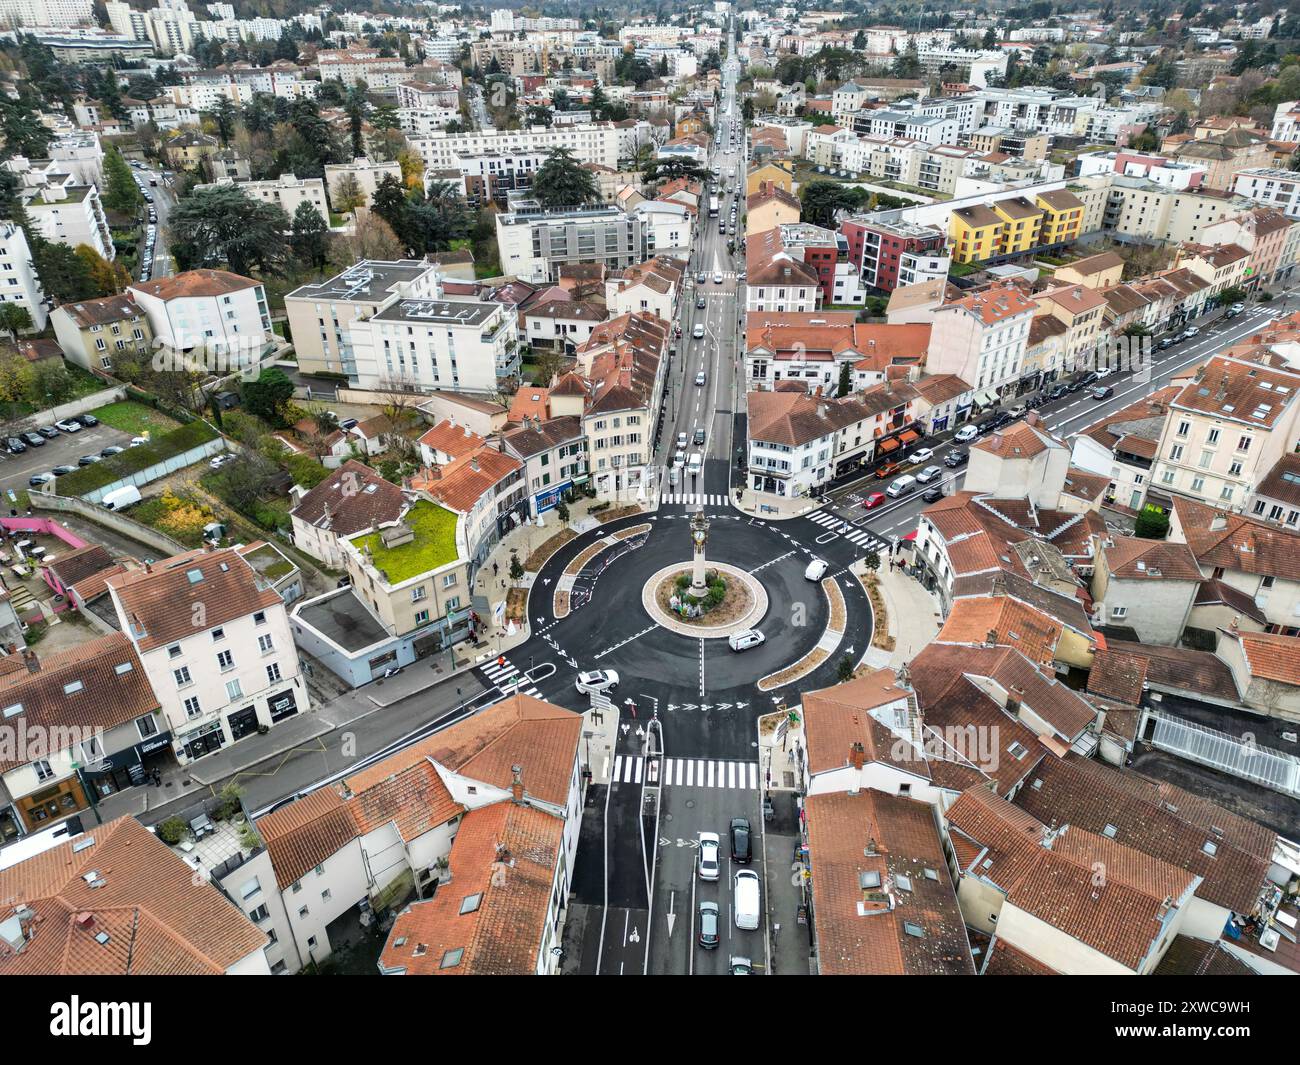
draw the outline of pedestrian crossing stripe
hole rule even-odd
[[[759,766],[757,762],[742,762],[723,760],[665,758],[662,763],[662,785],[737,790],[759,790]],[[611,779],[612,783],[639,784],[643,781],[645,759],[640,756],[616,755]]]
[[[870,550],[883,550],[887,545],[883,540],[866,530],[854,526],[833,514],[823,511],[816,511],[807,516],[811,521],[844,538],[856,546],[864,547]]]
[[[679,504],[690,505],[694,504],[710,506],[723,506],[728,504],[728,496],[724,494],[690,493],[666,493],[661,497],[661,501],[666,504]]]
[[[507,659],[502,666],[495,660],[479,667],[482,671],[503,694],[514,694],[522,692],[536,698],[543,698],[539,689]]]

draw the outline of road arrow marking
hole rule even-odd
[[[543,581],[544,585],[550,586],[548,585],[552,582],[550,578],[544,578]]]
[[[672,839],[665,837],[661,837],[659,840],[659,846],[670,846],[672,843]]]
[[[735,709],[740,709],[745,707],[749,705],[748,703],[744,702],[739,702],[735,704]]]
[[[686,710],[693,710],[698,709],[697,704],[682,704],[681,709]]]
[[[670,903],[667,915],[668,934],[671,939],[675,922],[676,916],[674,908],[675,906],[675,891],[670,893]]]
[[[722,703],[724,704],[719,704],[715,707],[720,710],[728,710],[733,708],[733,704],[729,703]]]

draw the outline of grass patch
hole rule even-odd
[[[67,496],[85,494],[181,454],[219,437],[217,431],[205,422],[198,420],[157,436],[147,444],[128,449],[124,452],[61,478],[58,485],[59,494]]]
[[[142,435],[147,431],[152,435],[167,432],[177,427],[179,423],[167,415],[143,404],[130,400],[124,400],[98,408],[91,412],[102,423],[118,430],[136,435]]]
[[[427,500],[420,500],[412,506],[404,519],[414,532],[414,540],[391,548],[385,547],[379,531],[352,539],[352,543],[363,552],[369,548],[374,566],[386,573],[389,585],[394,585],[452,562],[457,559],[456,534],[457,514]]]
[[[951,263],[949,271],[950,276],[959,277],[964,277],[978,272],[982,267],[977,264],[971,263],[961,263],[955,261]]]

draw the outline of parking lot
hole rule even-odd
[[[12,454],[0,449],[0,491],[16,491],[29,489],[29,479],[33,474],[49,472],[54,466],[64,464],[76,467],[80,457],[91,454],[97,455],[108,446],[128,447],[132,435],[100,423],[71,434],[60,432],[59,437],[47,439],[43,447],[29,447],[24,453]]]

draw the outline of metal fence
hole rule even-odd
[[[1170,716],[1155,710],[1147,710],[1146,715],[1153,725],[1149,741],[1156,747],[1186,759],[1295,797],[1300,797],[1300,758],[1286,753],[1258,746],[1251,738],[1230,735],[1196,723]],[[1147,735],[1146,723],[1139,734]]]

